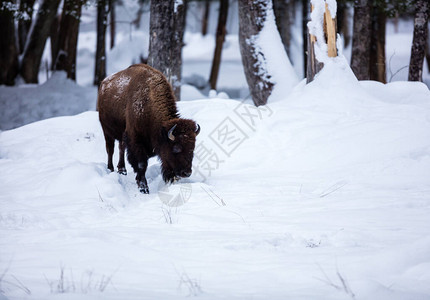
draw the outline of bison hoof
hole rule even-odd
[[[141,181],[139,181],[137,182],[140,192],[145,194],[149,194],[149,190],[148,186],[146,182],[146,179],[145,182]]]
[[[125,167],[123,168],[118,168],[118,173],[122,175],[127,175],[127,171]]]

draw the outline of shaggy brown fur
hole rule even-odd
[[[171,86],[161,72],[145,64],[137,64],[104,79],[100,86],[98,96],[98,104],[99,117],[103,130],[106,142],[106,149],[108,156],[108,169],[114,170],[112,160],[115,139],[119,141],[120,158],[118,165],[118,173],[126,174],[124,159],[124,153],[126,148],[128,160],[137,174],[136,180],[141,192],[149,193],[147,182],[145,176],[148,159],[153,156],[158,155],[161,160],[163,178],[165,182],[171,182],[178,177],[186,177],[190,176],[196,136],[199,132],[199,127],[194,121],[180,118],[177,109]],[[168,136],[169,130],[173,136]]]

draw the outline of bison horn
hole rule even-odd
[[[197,125],[196,132],[195,130],[196,135],[198,135],[200,131],[200,127],[198,123]]]
[[[173,134],[174,129],[176,128],[177,124],[175,124],[168,132],[168,138],[172,141],[176,140],[175,139],[175,136]]]

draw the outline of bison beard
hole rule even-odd
[[[162,175],[165,182],[171,182],[180,177],[187,177],[191,176],[191,170],[195,140],[201,128],[194,121],[180,118],[177,109],[171,86],[160,72],[144,64],[137,64],[110,76],[101,83],[98,96],[98,103],[99,117],[106,141],[106,149],[108,156],[107,169],[114,170],[112,160],[114,149],[114,141],[118,139],[120,153],[118,169],[119,174],[126,174],[124,154],[127,148],[127,157],[136,174],[136,181],[141,192],[149,193],[148,185],[145,176],[149,158],[158,155],[161,161]]]

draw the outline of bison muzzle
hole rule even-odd
[[[180,177],[189,177],[192,171],[191,169],[196,137],[201,128],[192,120],[180,118],[171,86],[161,72],[145,64],[135,64],[124,70],[114,74],[103,80],[99,88],[97,105],[99,113],[99,118],[103,131],[106,143],[106,149],[108,156],[107,168],[114,172],[113,157],[115,140],[119,140],[119,161],[117,166],[119,174],[126,174],[124,154],[127,149],[127,157],[136,174],[137,185],[142,193],[149,193],[148,185],[145,176],[149,158],[158,155],[161,161],[162,176],[165,182],[171,182]]]

